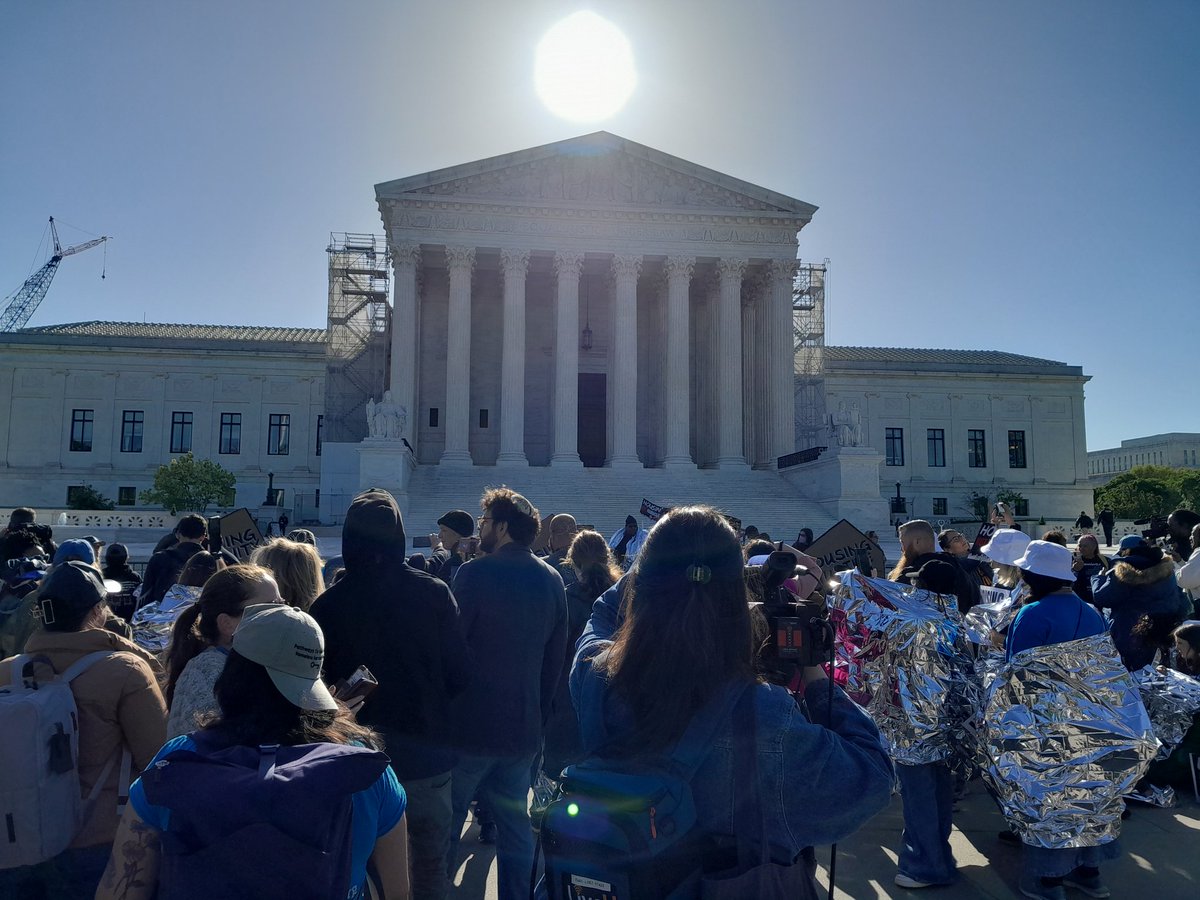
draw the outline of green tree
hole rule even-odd
[[[236,476],[217,463],[206,459],[197,459],[189,452],[159,467],[155,475],[153,487],[140,493],[141,503],[161,505],[174,515],[181,511],[192,511],[203,514],[211,504],[219,502],[225,505],[231,505],[236,483]]]
[[[71,498],[68,504],[68,508],[81,511],[96,510],[111,510],[115,509],[115,503],[96,490],[89,484],[71,492]]]
[[[1137,466],[1127,472],[1117,476],[1095,491],[1095,503],[1097,510],[1107,506],[1112,509],[1117,518],[1140,519],[1159,514],[1165,515],[1180,507],[1195,509],[1200,508],[1200,474],[1186,470],[1162,466]]]

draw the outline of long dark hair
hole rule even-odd
[[[1020,570],[1021,578],[1030,587],[1030,596],[1023,602],[1027,605],[1040,600],[1066,587],[1071,587],[1074,582],[1064,580],[1022,569]]]
[[[751,626],[740,548],[734,531],[720,514],[706,506],[675,508],[657,522],[645,540],[626,590],[626,616],[600,666],[608,674],[612,689],[631,709],[636,729],[629,750],[663,750],[682,735],[696,712],[730,679],[753,679]]]
[[[207,648],[215,645],[219,638],[217,619],[220,614],[236,616],[254,596],[260,584],[273,576],[269,570],[255,565],[235,565],[219,571],[205,582],[199,599],[180,615],[173,626],[171,642],[167,660],[168,678],[165,695],[168,706],[172,701],[177,681],[189,661]]]
[[[582,588],[589,598],[599,597],[621,577],[621,571],[615,562],[610,548],[602,535],[595,531],[585,530],[578,533],[574,538],[567,553],[567,560],[575,570]]]
[[[299,708],[278,691],[265,667],[242,656],[235,650],[231,650],[224,667],[214,686],[214,693],[221,714],[203,725],[204,730],[215,732],[217,736],[231,744],[254,746],[268,744],[293,745],[322,742],[348,744],[356,742],[373,749],[382,749],[382,743],[374,731],[357,723],[345,707],[341,706],[335,711],[312,711]]]

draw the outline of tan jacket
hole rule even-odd
[[[118,760],[91,813],[71,847],[86,847],[113,842],[117,825],[117,792],[121,746],[126,746],[131,751],[134,777],[146,766],[165,741],[166,706],[156,678],[161,668],[151,655],[128,640],[108,631],[92,629],[78,632],[37,631],[27,641],[25,653],[46,656],[60,674],[79,658],[96,651],[121,651],[114,657],[100,661],[74,680],[72,687],[79,713],[79,772],[83,796],[88,795],[108,760]],[[0,662],[0,683],[7,683],[11,677],[11,658]]]

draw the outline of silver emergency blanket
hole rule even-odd
[[[1172,669],[1147,666],[1132,673],[1156,736],[1162,744],[1158,757],[1165,759],[1182,740],[1193,723],[1193,718],[1200,709],[1200,680]]]
[[[972,664],[963,639],[963,625],[956,598],[910,588],[882,579],[867,578],[856,572],[842,572],[830,601],[830,618],[837,636],[835,677],[868,712],[888,744],[893,759],[900,764],[916,765],[946,760],[965,746],[963,728],[972,715],[976,695],[970,675]]]
[[[1136,687],[1106,634],[1033,648],[1018,653],[992,680],[986,702],[981,736],[983,741],[983,773],[1011,827],[1026,844],[1054,849],[1104,845],[1118,837],[1124,796],[1132,791],[1159,747]]]
[[[972,607],[964,618],[965,631],[967,640],[974,644],[984,647],[992,646],[992,633],[1001,634],[1010,626],[1020,608],[1008,589],[986,587],[980,590],[986,601]]]
[[[161,601],[141,607],[134,613],[131,622],[134,643],[153,653],[162,653],[169,647],[174,623],[181,613],[195,603],[201,592],[201,588],[175,584],[166,593]]]

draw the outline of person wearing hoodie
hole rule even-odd
[[[451,838],[451,772],[456,758],[449,744],[449,712],[451,701],[467,687],[471,672],[470,657],[454,596],[441,580],[406,564],[406,534],[400,510],[390,492],[373,488],[356,496],[347,513],[342,534],[343,576],[319,596],[309,611],[322,629],[326,643],[325,671],[330,682],[349,678],[359,666],[366,666],[380,683],[357,714],[358,721],[382,734],[393,770],[407,793],[408,834],[413,898],[444,898],[447,886],[445,861]]]
[[[1191,610],[1191,603],[1177,584],[1173,561],[1158,547],[1150,545],[1135,534],[1121,540],[1120,554],[1115,558],[1111,569],[1094,577],[1092,583],[1094,604],[1099,608],[1111,610],[1113,641],[1126,667],[1133,672],[1152,663],[1158,650],[1171,646],[1171,631],[1186,619]]]
[[[78,770],[83,797],[103,778],[103,785],[69,848],[49,863],[25,869],[0,871],[0,896],[22,897],[24,891],[56,879],[52,896],[66,900],[93,897],[109,855],[118,826],[118,797],[123,749],[128,751],[134,774],[147,766],[165,739],[166,706],[157,682],[161,670],[154,658],[129,640],[105,629],[107,592],[98,571],[89,563],[75,560],[58,563],[43,579],[38,594],[43,627],[30,636],[24,652],[33,659],[33,675],[49,674],[45,661],[59,674],[84,657],[97,652],[109,653],[70,682],[79,715]],[[11,683],[14,662],[19,656],[0,661],[0,684]],[[23,877],[34,884],[20,884]]]

